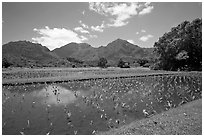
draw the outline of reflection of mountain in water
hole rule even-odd
[[[73,102],[77,99],[77,95],[81,94],[78,92],[71,91],[67,89],[60,86],[52,85],[50,85],[46,87],[39,91],[37,95],[35,96],[41,97],[43,102],[45,102],[45,100],[48,104],[63,105],[69,104],[71,103],[75,103]]]
[[[130,123],[135,120],[139,120],[145,118],[158,114],[170,109],[191,101],[202,98],[202,77],[194,76],[173,76],[157,76],[121,79],[103,79],[84,81],[74,81],[58,84],[42,85],[19,86],[10,87],[4,86],[2,92],[2,122],[4,126],[3,130],[3,134],[17,134],[20,132],[27,134],[84,134],[94,134],[98,131],[106,131],[112,128],[117,128]],[[30,91],[35,87],[35,91]]]

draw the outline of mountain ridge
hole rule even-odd
[[[147,58],[152,54],[153,48],[143,48],[128,42],[129,41],[125,40],[119,38],[107,44],[107,46],[96,47],[92,47],[90,44],[86,43],[78,43],[72,42],[65,45],[59,48],[57,48],[51,51],[47,47],[37,43],[33,43],[29,41],[20,41],[10,42],[2,46],[2,54],[3,58],[6,58],[12,62],[20,62],[20,64],[24,64],[21,62],[29,62],[31,64],[39,63],[40,64],[47,64],[52,63],[61,62],[61,64],[69,64],[70,67],[70,62],[66,60],[70,59],[70,58],[78,61],[79,62],[84,62],[89,64],[91,62],[95,62],[99,60],[99,58],[103,57],[107,59],[112,64],[117,64],[115,63],[119,61],[119,59],[123,59],[129,62],[135,62],[133,61],[139,58]]]
[[[83,45],[87,43],[74,43],[74,45],[73,47],[73,43],[70,43],[52,51],[53,52],[57,54],[57,55],[65,58],[67,57],[71,57],[86,61],[91,60],[97,60],[102,57],[104,57],[108,59],[109,60],[119,60],[119,58],[128,57],[136,58],[140,58],[144,57],[148,55],[148,49],[140,47],[137,45],[132,44],[125,40],[119,38],[107,44],[107,46],[99,47],[95,48],[91,46],[88,47],[81,50],[80,49],[81,46],[85,46]],[[148,48],[151,49],[153,48]]]

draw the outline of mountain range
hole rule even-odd
[[[150,58],[154,57],[153,48],[142,48],[137,45],[132,44],[125,40],[120,39],[116,39],[110,43],[106,46],[102,46],[98,48],[95,48],[90,45],[86,43],[75,43],[73,42],[51,51],[46,47],[40,44],[34,43],[27,41],[22,41],[10,42],[2,46],[2,57],[8,61],[15,66],[69,66],[67,67],[75,65],[78,66],[82,65],[95,66],[99,58],[103,57],[107,59],[110,66],[115,66],[120,58],[132,64],[138,59],[145,58]]]

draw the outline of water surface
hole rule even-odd
[[[17,86],[3,86],[2,103],[2,133],[5,134],[84,134],[95,134],[99,131],[106,131],[112,128],[117,128],[123,125],[128,124],[133,121],[149,117],[191,101],[201,98],[202,84],[201,77],[187,76],[166,76],[162,77],[156,76],[151,76],[147,77],[118,79],[103,79],[97,80],[75,81],[57,84],[44,84]]]

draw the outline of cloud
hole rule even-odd
[[[134,44],[135,43],[134,40],[127,40],[129,43]]]
[[[81,41],[85,41],[89,39],[82,35],[80,36],[79,36],[81,40]],[[78,43],[79,43],[79,42],[78,41]]]
[[[89,34],[89,31],[86,30],[81,27],[77,27],[73,29],[77,32],[79,32]]]
[[[82,27],[88,29],[89,29],[89,26],[83,23],[82,23],[81,19],[79,22]]]
[[[149,2],[148,2],[144,4],[144,8],[139,12],[139,15],[144,15],[150,13],[152,12],[150,11],[152,11],[154,7],[152,5],[151,6]]]
[[[91,26],[91,30],[94,31],[103,32],[104,27],[105,28],[104,24],[104,20],[100,26],[99,25],[97,26]]]
[[[99,26],[91,26],[91,30],[94,31],[103,32],[103,29]]]
[[[97,38],[99,36],[95,35],[89,35],[91,39],[92,38]]]
[[[144,33],[147,31],[143,29],[140,31]]]
[[[85,13],[85,11],[82,11],[83,16]]]
[[[139,10],[143,13],[140,14],[145,14],[150,13],[153,8],[154,7],[149,5],[151,4],[149,3],[144,3],[140,4],[136,2],[126,3],[122,2],[118,3],[114,2],[90,2],[89,5],[89,9],[96,12],[96,13],[109,17],[109,23],[107,23],[107,27],[119,27],[127,25],[129,23],[128,20],[129,19],[136,15],[137,15]],[[150,10],[149,8],[150,7]]]
[[[78,27],[74,28],[75,31],[83,33],[89,34],[88,36],[91,38],[96,38],[99,36],[90,34],[90,31],[89,33],[90,30],[93,31],[103,32],[104,27],[105,28],[104,24],[104,20],[100,26],[99,25],[95,26],[92,26],[90,27],[84,23],[80,20],[79,19],[79,24],[83,27]],[[85,30],[86,29],[88,30]]]
[[[89,9],[94,11],[102,15],[109,16],[111,16],[110,21],[111,22],[107,24],[107,26],[111,26],[116,27],[127,25],[128,23],[127,19],[131,18],[131,16],[137,15],[137,13],[136,8],[138,7],[137,3],[124,3],[102,2],[96,2],[94,3],[89,3]]]
[[[148,41],[149,39],[153,37],[153,35],[149,35],[151,34],[140,37],[140,40],[144,42]]]
[[[115,18],[111,19],[111,22],[113,23],[107,25],[110,26],[118,27],[127,25],[130,22],[126,21],[133,16],[138,14],[137,13],[136,8],[139,6],[135,3],[134,3],[126,4],[128,3],[124,3],[122,4],[115,5],[111,8],[109,8],[109,13],[113,16],[115,16]]]
[[[140,34],[138,33],[140,32],[136,32],[136,35]]]
[[[107,24],[107,26],[114,27],[119,27],[127,25],[129,22],[128,21],[124,22],[120,20],[112,20],[113,23],[109,24],[111,23]]]
[[[90,10],[94,11],[102,15],[106,15],[107,16],[105,11],[106,9],[106,3],[100,2],[89,2],[89,10]]]
[[[36,42],[41,44],[47,47],[51,50],[58,48],[62,46],[71,42],[75,42],[80,43],[89,39],[85,38],[87,37],[81,36],[80,36],[76,33],[71,30],[70,30],[63,28],[54,28],[52,29],[47,26],[45,28],[41,29],[34,28],[33,30],[42,36],[38,37],[32,38],[33,42]]]

